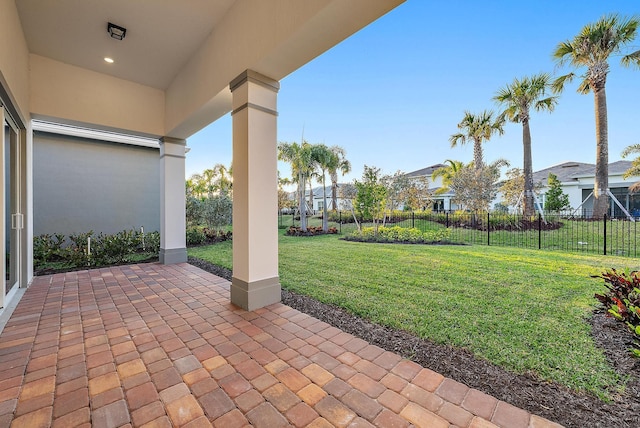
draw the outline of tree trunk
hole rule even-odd
[[[474,166],[476,170],[480,170],[483,166],[483,152],[481,144],[481,140],[474,140],[474,144],[473,148],[474,152]]]
[[[333,211],[337,211],[337,199],[338,183],[332,179],[332,209]]]
[[[529,123],[528,119],[525,119],[522,124],[523,126],[523,150],[524,156],[523,163],[524,185],[523,210],[523,215],[530,218],[534,213],[533,180],[531,144],[531,137]]]
[[[306,202],[304,193],[306,188],[306,181],[303,174],[299,174],[298,184],[300,191],[299,207],[300,217],[300,227],[302,232],[307,232],[307,225],[306,206]]]
[[[325,175],[324,172],[322,176],[323,196],[323,232],[327,233],[328,231],[328,220],[327,199],[326,192],[325,179]]]
[[[314,207],[313,200],[314,200],[313,189],[311,178],[310,176],[309,179],[309,188],[310,192],[309,197],[309,208],[312,212],[312,215],[316,213],[314,211]]]
[[[594,205],[593,218],[603,218],[609,209],[609,198],[607,194],[608,186],[608,134],[607,111],[605,87],[603,83],[602,86],[594,88],[595,115],[596,123],[596,163],[594,193]]]

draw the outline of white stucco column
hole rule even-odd
[[[281,293],[278,270],[277,187],[277,115],[276,104],[279,82],[247,69],[229,84],[232,92],[233,142],[233,274],[231,288],[231,302],[245,309],[254,310],[280,301]]]
[[[163,137],[160,141],[160,191],[161,195],[160,232],[160,251],[159,258],[161,263],[166,264],[187,262],[186,242],[185,193],[185,155],[186,141],[169,137]]]

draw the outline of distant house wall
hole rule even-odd
[[[160,227],[159,221],[160,205],[159,149],[127,145],[46,133],[38,132],[34,134],[33,166],[34,208],[34,235],[60,233],[67,235],[90,231],[108,233],[144,226],[145,231],[158,231]]]

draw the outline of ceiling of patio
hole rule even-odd
[[[160,89],[166,89],[179,71],[222,19],[235,0],[136,0],[57,0],[53,1],[31,0],[15,0],[25,36],[30,52],[62,62]],[[128,29],[125,38],[121,41],[111,38],[107,31],[107,21]],[[104,57],[111,57],[115,61],[112,65],[104,61]]]

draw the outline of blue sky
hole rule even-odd
[[[278,141],[299,142],[303,132],[306,141],[344,147],[354,170],[340,181],[348,181],[361,176],[365,164],[378,167],[390,174],[398,170],[409,172],[450,159],[470,161],[473,156],[471,145],[451,148],[448,140],[466,110],[473,112],[498,108],[491,99],[498,89],[514,79],[541,72],[563,75],[568,69],[557,69],[551,55],[559,42],[573,38],[584,25],[610,12],[628,16],[640,12],[638,0],[539,0],[524,2],[486,0],[445,1],[410,0],[282,80],[278,100]],[[531,121],[533,168],[537,170],[568,160],[593,163],[595,159],[595,132],[593,96],[576,93],[577,81],[565,88],[553,113],[533,113]],[[630,144],[640,143],[640,70],[619,67],[619,56],[611,59],[607,87],[610,161],[619,160],[621,151]],[[186,177],[219,163],[230,165],[232,156],[231,116],[227,115],[188,139],[189,152],[186,163]],[[522,167],[522,132],[520,124],[507,124],[504,134],[484,144],[485,159],[489,161],[504,157],[515,167]],[[279,163],[281,177],[291,176],[288,165]],[[632,47],[640,49],[640,36]]]

